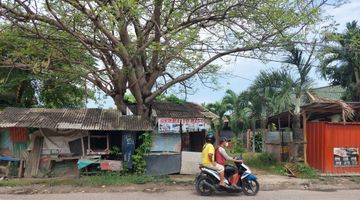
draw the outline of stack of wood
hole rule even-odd
[[[284,165],[284,167],[286,170],[288,176],[293,177],[299,177],[300,171],[299,173],[298,168],[296,164],[297,163],[288,163]]]

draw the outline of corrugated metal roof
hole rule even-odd
[[[132,116],[122,115],[118,110],[104,109],[55,109],[33,108],[17,108],[9,107],[0,113],[0,127],[6,128],[9,127],[21,127],[44,128],[70,129],[89,130],[117,130],[140,131],[147,131],[153,129],[149,121],[139,116]]]
[[[207,110],[201,106],[197,104],[188,102],[182,103],[176,104],[178,103],[168,102],[155,102],[151,103],[151,108],[155,111],[156,117],[165,118],[205,118],[214,119],[219,117],[215,114]],[[136,110],[136,107],[133,103],[132,105],[128,105],[129,108],[134,114]]]

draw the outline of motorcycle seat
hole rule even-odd
[[[214,169],[201,164],[199,164],[199,168],[201,169],[203,168],[216,172],[214,173],[219,173]]]

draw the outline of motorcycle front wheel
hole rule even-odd
[[[245,195],[250,196],[254,196],[258,193],[259,189],[259,184],[257,180],[243,180],[242,183],[242,190]]]
[[[213,182],[209,177],[205,176],[201,176],[196,180],[195,184],[195,188],[198,194],[200,194],[202,196],[208,196],[212,195],[214,191],[213,190],[209,185],[209,184],[212,185],[213,183]]]

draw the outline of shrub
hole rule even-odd
[[[132,157],[134,166],[134,170],[135,174],[144,174],[146,171],[146,163],[145,158],[146,154],[150,152],[150,149],[152,144],[152,140],[151,133],[147,133],[149,132],[145,133],[140,136],[140,141],[141,139],[142,143],[135,151],[135,153]]]
[[[242,141],[239,138],[233,137],[231,140],[231,146],[230,153],[236,155],[243,154],[245,151],[245,147],[244,149]]]
[[[252,166],[259,168],[266,168],[277,164],[277,161],[274,155],[266,152],[264,153],[250,153],[244,154],[243,159],[247,165]]]
[[[305,164],[301,163],[296,163],[296,169],[299,173],[299,177],[302,178],[311,178],[309,179],[317,178],[318,176],[318,174],[316,170]]]

